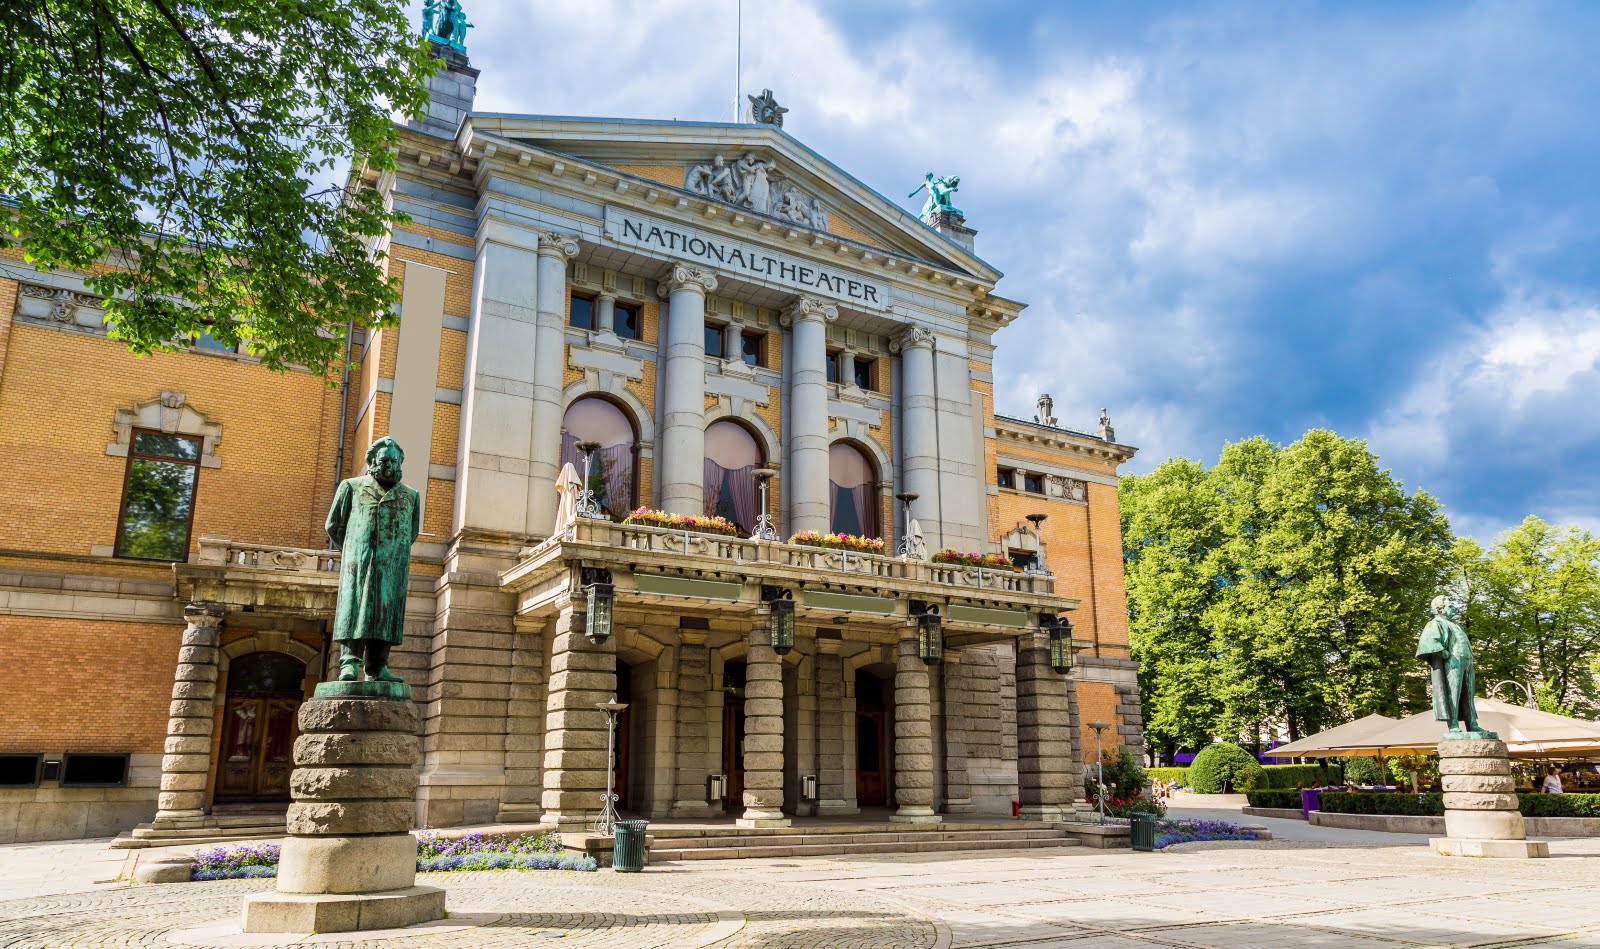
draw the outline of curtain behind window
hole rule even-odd
[[[759,494],[753,473],[757,466],[749,465],[732,469],[726,468],[707,457],[704,462],[704,482],[705,514],[723,517],[735,523],[747,534],[752,533],[759,510]]]

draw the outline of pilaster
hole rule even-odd
[[[847,742],[847,734],[853,738],[856,719],[853,698],[846,687],[846,671],[837,640],[819,640],[815,661],[817,716],[818,778],[817,814],[826,815],[846,815],[860,813],[855,798],[854,755]]]
[[[953,814],[972,813],[976,809],[972,797],[967,767],[968,755],[965,730],[958,725],[966,718],[965,690],[961,681],[961,649],[947,649],[940,670],[943,709],[941,735],[944,745],[944,812]]]
[[[533,377],[531,390],[532,436],[529,452],[525,533],[533,537],[546,537],[553,528],[558,496],[554,489],[560,461],[565,353],[565,315],[567,303],[567,270],[569,261],[578,253],[579,245],[571,236],[541,232],[538,239],[537,262],[538,270],[536,320],[536,342],[533,353]]]
[[[595,646],[584,635],[586,615],[576,603],[563,608],[556,618],[552,639],[545,736],[543,821],[568,831],[580,831],[600,815],[610,762],[607,758],[608,723],[606,713],[596,707],[616,696],[616,638]]]
[[[543,790],[543,738],[546,700],[545,651],[547,631],[542,627],[534,630],[517,630],[514,634],[511,661],[511,678],[507,708],[505,747],[505,783],[498,814],[500,823],[537,823],[542,817],[541,801]]]
[[[679,632],[677,730],[678,734],[673,799],[669,817],[702,818],[721,812],[721,805],[706,802],[708,776],[720,769],[720,758],[713,762],[714,749],[720,751],[720,743],[714,746],[710,716],[711,668],[710,650],[705,646],[705,632],[684,630]]]
[[[791,822],[782,812],[784,767],[783,742],[784,736],[782,662],[770,644],[770,628],[759,624],[752,631],[746,660],[744,814],[736,821],[740,827],[769,827],[788,826]]]
[[[915,636],[901,639],[897,644],[894,704],[895,797],[899,807],[891,819],[896,822],[917,823],[938,823],[942,819],[933,811],[933,751],[931,721],[931,695],[928,668],[919,655]]]
[[[1072,817],[1072,804],[1082,792],[1082,766],[1074,752],[1075,727],[1072,718],[1072,690],[1066,678],[1055,672],[1050,663],[1048,640],[1040,633],[1019,639],[1016,666],[1019,795],[1022,818],[1033,820],[1063,820]]]
[[[186,622],[177,659],[161,773],[158,809],[152,826],[163,829],[198,825],[203,822],[214,725],[214,704],[218,674],[218,649],[224,610],[220,604],[192,602],[183,609]]]
[[[787,430],[789,467],[784,476],[784,487],[788,497],[790,530],[796,532],[811,530],[826,532],[830,529],[828,405],[826,331],[827,324],[837,319],[838,311],[834,305],[802,296],[783,314],[782,323],[791,328],[791,366],[789,374],[789,408]]]
[[[668,300],[660,412],[662,423],[659,451],[661,509],[674,513],[699,515],[704,513],[704,469],[705,317],[706,295],[717,287],[717,278],[710,273],[677,265],[659,288],[660,295]]]

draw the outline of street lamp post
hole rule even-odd
[[[613,834],[617,814],[615,806],[617,796],[614,792],[615,764],[615,747],[616,727],[620,714],[628,707],[628,703],[619,703],[614,696],[607,703],[597,703],[595,707],[607,714],[608,739],[607,746],[607,781],[602,810],[593,827],[594,832],[600,836],[609,836]]]
[[[1094,730],[1096,738],[1097,788],[1098,807],[1103,822],[1105,818],[1105,788],[1103,780],[1103,757],[1101,749],[1101,741],[1102,731],[1111,726],[1103,721],[1097,720],[1088,724]]]
[[[597,518],[602,516],[601,509],[592,489],[592,456],[600,447],[599,443],[591,440],[578,442],[575,446],[582,456],[583,466],[583,483],[577,499],[575,514],[580,517]]]
[[[1525,706],[1529,708],[1537,708],[1534,688],[1525,683],[1513,680],[1502,680],[1490,688],[1487,692],[1488,698],[1494,698],[1497,692],[1504,686],[1513,686],[1522,691],[1525,697]]]
[[[779,537],[770,517],[768,495],[770,480],[778,473],[776,467],[771,465],[758,468],[752,473],[758,483],[760,502],[760,511],[754,525],[751,536],[754,541],[778,542]]]
[[[913,551],[911,534],[912,512],[912,504],[921,496],[917,493],[911,492],[905,492],[894,495],[896,499],[902,502],[903,508],[903,527],[902,534],[898,548],[898,554],[902,557],[910,557]]]

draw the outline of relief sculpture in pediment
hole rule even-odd
[[[753,152],[731,161],[721,155],[714,156],[710,162],[691,167],[686,178],[687,190],[740,207],[814,229],[825,229],[827,225],[826,211],[820,200],[805,193],[778,170],[776,161],[761,159]]]

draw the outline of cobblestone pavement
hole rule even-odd
[[[1029,949],[1143,949],[1164,946],[1252,949],[1291,947],[1539,946],[1600,949],[1600,840],[1554,841],[1552,859],[1529,861],[1446,860],[1421,845],[1389,846],[1298,842],[1187,844],[1154,854],[1078,849],[699,862],[654,866],[643,874],[531,872],[426,874],[419,882],[448,888],[452,919],[381,939],[328,936],[280,945],[363,946],[764,947],[1025,947]],[[87,888],[62,881],[61,891],[0,900],[0,947],[216,945],[244,895],[270,888],[267,880]],[[12,848],[0,848],[0,880],[8,877],[20,858]],[[71,866],[72,845],[62,845],[52,853]]]

